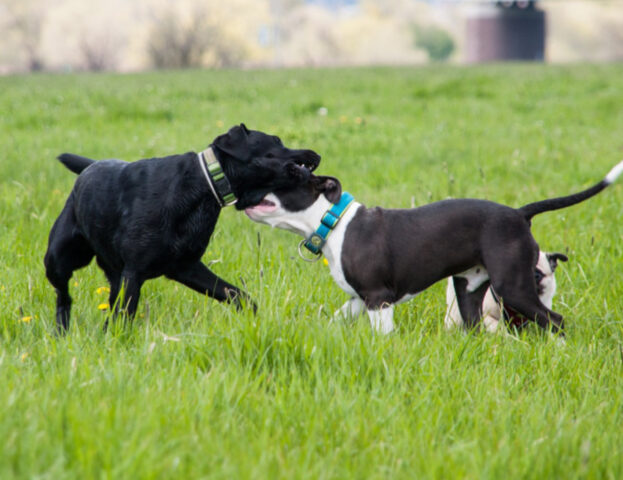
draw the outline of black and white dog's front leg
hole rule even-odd
[[[334,313],[334,319],[342,318],[347,319],[354,319],[358,317],[363,311],[365,307],[363,300],[358,297],[353,297],[346,302],[345,302],[343,306]]]
[[[352,297],[341,307],[334,314],[334,319],[355,319],[366,309],[370,320],[371,326],[374,330],[380,333],[387,334],[394,330],[393,317],[393,305],[384,301],[380,306],[368,305],[360,297]]]
[[[368,308],[367,310],[372,328],[376,331],[383,334],[389,334],[394,330],[393,313],[394,308],[393,304],[384,304],[378,308]]]
[[[394,329],[393,315],[394,309],[394,304],[392,300],[395,296],[393,292],[384,288],[382,289],[376,289],[369,293],[364,293],[363,297],[372,328],[375,331],[384,334],[390,334]]]

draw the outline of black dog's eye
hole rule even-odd
[[[269,152],[270,153],[268,153],[264,156],[267,158],[274,158],[274,154]]]
[[[542,280],[544,278],[544,274],[541,271],[537,270],[536,269],[534,276],[535,276],[535,280],[538,285]]]

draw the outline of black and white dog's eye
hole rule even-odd
[[[540,270],[536,270],[534,275],[536,283],[539,284],[542,280],[544,277],[544,275]]]

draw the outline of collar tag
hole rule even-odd
[[[237,199],[232,189],[229,181],[225,175],[222,168],[211,147],[209,147],[198,154],[198,159],[203,173],[214,196],[221,207],[229,206],[236,203]]]
[[[307,237],[301,244],[319,258],[322,253],[322,249],[326,243],[328,237],[332,230],[336,227],[343,215],[355,199],[349,192],[343,192],[341,197],[338,203],[334,204],[326,211],[321,220],[321,224],[317,227],[316,231]],[[301,253],[300,244],[299,246],[299,253]]]

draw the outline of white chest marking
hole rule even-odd
[[[330,233],[323,251],[329,263],[330,271],[333,278],[340,288],[351,296],[360,297],[352,286],[348,283],[345,277],[342,265],[342,252],[345,234],[348,226],[361,205],[355,202],[351,206],[345,213],[334,230]]]

